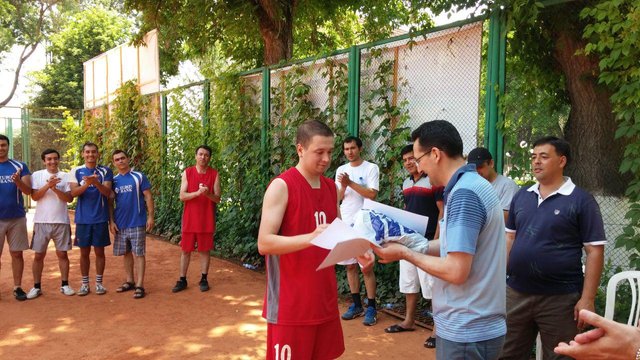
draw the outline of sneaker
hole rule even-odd
[[[187,281],[178,280],[172,290],[173,293],[176,293],[186,289],[187,287]]]
[[[60,287],[60,292],[67,296],[71,296],[75,294],[76,293],[69,285],[65,285]]]
[[[356,304],[352,304],[345,313],[341,316],[343,320],[351,320],[364,314],[364,311],[362,307],[356,306]]]
[[[377,316],[376,318],[377,313],[376,309],[371,306],[369,306],[366,311],[364,317],[363,324],[367,326],[371,326],[376,324],[377,322]]]
[[[82,284],[80,288],[77,293],[78,296],[85,296],[89,294],[90,293],[90,289],[89,284]]]
[[[204,292],[209,290],[210,288],[208,282],[208,280],[204,279],[206,280],[201,280],[199,283],[199,287],[201,292]]]
[[[26,295],[27,299],[34,299],[40,296],[42,293],[41,289],[36,288],[32,288]]]
[[[16,300],[20,301],[24,301],[27,299],[27,295],[20,286],[19,288],[14,289],[13,294]]]
[[[96,283],[96,294],[98,295],[102,295],[106,294],[107,290],[103,285],[102,283]]]

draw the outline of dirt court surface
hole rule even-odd
[[[43,295],[36,299],[18,302],[12,296],[11,258],[6,244],[1,258],[2,266],[0,273],[0,359],[265,359],[266,323],[261,316],[265,275],[217,258],[212,259],[209,280],[212,290],[202,293],[198,290],[199,270],[197,255],[192,257],[188,278],[189,288],[181,293],[174,294],[170,292],[178,277],[179,259],[179,247],[152,236],[147,239],[147,268],[145,280],[147,295],[144,299],[132,299],[133,292],[116,293],[116,289],[125,278],[121,259],[112,255],[112,248],[108,246],[104,283],[108,291],[105,295],[95,295],[95,271],[93,253],[90,274],[92,292],[86,297],[65,296],[59,292],[60,279],[55,249],[51,241],[46,258],[42,280]],[[370,327],[363,326],[361,318],[343,322],[346,350],[341,359],[397,359],[410,358],[435,359],[435,350],[423,348],[423,342],[432,333],[424,329],[398,334],[385,334],[384,328],[400,321],[379,311],[377,325]],[[69,252],[71,264],[70,285],[77,291],[81,281],[79,266],[79,250],[75,248]],[[34,252],[24,251],[25,267],[22,284],[26,293],[33,285],[31,267]],[[347,304],[340,304],[341,312],[345,311]]]

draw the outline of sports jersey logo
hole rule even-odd
[[[555,215],[559,215],[560,214],[560,210],[559,209],[555,209],[554,212]]]

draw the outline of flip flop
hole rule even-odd
[[[142,287],[135,287],[134,295],[134,299],[140,299],[145,297],[145,289]]]
[[[121,286],[116,289],[116,292],[119,293],[125,292],[127,291],[134,290],[135,287],[135,283],[131,282],[124,282]]]
[[[435,348],[436,346],[436,337],[434,336],[430,336],[432,337],[427,338],[424,344],[425,347],[428,348]]]
[[[386,328],[384,331],[387,333],[395,333],[406,332],[410,332],[416,330],[413,328],[405,328],[397,324],[391,326]]]

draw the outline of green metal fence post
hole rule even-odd
[[[26,163],[30,167],[32,167],[30,163],[30,152],[29,146],[30,142],[29,135],[29,123],[28,118],[29,116],[28,109],[22,108],[21,111],[21,127],[22,149],[22,161]]]
[[[349,51],[348,72],[348,107],[347,111],[348,121],[347,127],[349,133],[353,136],[359,136],[359,117],[360,95],[360,48],[356,46],[352,46]]]
[[[161,163],[162,173],[166,175],[166,170],[167,162],[166,160],[168,152],[167,146],[168,122],[167,99],[167,95],[163,93],[161,96],[161,139],[162,137]],[[161,176],[161,201],[165,204],[166,183],[165,176]]]
[[[506,14],[501,10],[499,18],[499,56],[498,83],[499,99],[503,97],[505,92],[506,74]],[[496,157],[496,168],[499,173],[502,174],[504,161],[504,135],[502,129],[504,121],[505,115],[500,106],[498,106],[496,110],[497,115],[496,128],[496,138],[497,142]]]
[[[261,116],[262,120],[261,141],[262,165],[262,171],[266,181],[270,178],[269,167],[270,160],[269,141],[270,115],[270,70],[267,66],[262,69],[262,87]]]
[[[10,140],[11,141],[13,141],[13,118],[7,118],[7,122],[6,135]],[[12,158],[14,157],[13,146],[10,146],[9,149],[9,157]]]
[[[498,128],[498,123],[503,117],[499,108],[499,99],[504,93],[506,48],[506,37],[504,21],[504,17],[501,11],[496,11],[490,16],[489,29],[489,38],[487,64],[486,100],[485,107],[485,127],[484,144],[492,154],[496,163],[496,170],[502,174],[503,160],[503,154],[502,135]]]
[[[210,134],[210,121],[209,117],[210,109],[210,82],[208,79],[204,81],[203,88],[203,103],[204,101],[203,109],[202,120],[204,131],[204,143],[207,144],[209,140]]]

